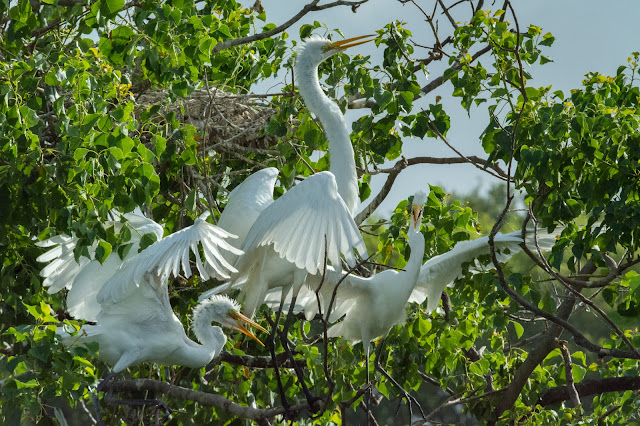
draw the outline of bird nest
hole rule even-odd
[[[250,95],[237,95],[225,92],[219,89],[197,89],[189,97],[170,103],[165,91],[149,91],[139,96],[136,100],[138,116],[149,107],[153,105],[162,105],[157,115],[162,116],[172,112],[180,123],[193,125],[198,131],[202,137],[206,136],[205,142],[202,146],[209,150],[222,151],[235,151],[246,152],[250,150],[263,150],[268,149],[276,145],[278,138],[263,131],[269,120],[276,112],[268,103],[258,101]]]

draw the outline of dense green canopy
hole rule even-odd
[[[422,13],[433,40],[427,48],[411,41],[413,28],[394,21],[377,31],[377,48],[384,52],[381,64],[351,52],[334,56],[319,68],[325,90],[344,109],[360,109],[364,115],[352,124],[351,138],[356,154],[364,211],[358,217],[375,262],[401,268],[408,257],[406,199],[389,217],[371,216],[403,168],[425,163],[472,163],[501,180],[507,196],[492,200],[499,215],[481,224],[472,208],[432,186],[424,212],[425,260],[447,251],[457,242],[500,231],[517,189],[524,191],[527,211],[510,222],[560,233],[554,249],[543,256],[533,248],[526,255],[501,267],[494,254],[479,259],[488,268],[469,271],[445,292],[440,310],[427,315],[423,305],[407,305],[408,321],[390,332],[380,362],[399,383],[417,397],[431,421],[455,422],[556,424],[560,421],[611,424],[638,422],[640,278],[635,271],[640,260],[640,120],[637,52],[611,76],[591,72],[570,94],[531,84],[530,65],[550,62],[544,51],[555,37],[517,19],[517,4],[434,0],[425,5],[407,5],[407,13]],[[0,354],[0,423],[84,424],[96,419],[91,394],[110,368],[96,358],[98,346],[66,348],[54,337],[58,323],[78,324],[65,313],[65,293],[48,294],[39,275],[37,240],[64,233],[80,237],[75,256],[89,255],[88,247],[96,244],[95,258],[102,262],[113,252],[125,254],[131,234],[103,226],[113,208],[124,213],[139,207],[164,226],[166,235],[188,226],[206,209],[218,218],[230,191],[255,170],[274,165],[280,172],[276,197],[300,178],[328,168],[327,142],[321,128],[304,106],[294,84],[286,84],[278,94],[255,93],[267,83],[290,81],[296,40],[317,34],[339,39],[342,34],[313,21],[315,11],[329,8],[358,17],[359,1],[311,2],[291,12],[291,20],[280,26],[271,24],[259,1],[251,8],[230,0],[95,0],[0,1]],[[268,350],[234,332],[220,358],[201,370],[146,364],[128,370],[111,388],[122,398],[161,398],[173,409],[171,420],[177,424],[241,424],[242,417],[266,423],[283,420],[283,410]],[[307,386],[321,401],[309,408],[289,361],[280,367],[288,399],[294,404],[288,416],[299,423],[364,423],[366,382],[362,346],[323,337],[323,322],[295,318],[288,333]],[[447,142],[448,129],[456,125],[439,100],[454,96],[465,109],[487,122],[478,139],[487,157],[401,158],[403,141],[412,136],[429,144]],[[392,385],[376,372],[373,381],[380,404],[370,403],[371,423],[408,423],[406,404]],[[195,279],[170,282],[171,304],[185,326],[199,294],[217,283]],[[102,414],[106,424],[154,422],[156,408],[103,404]],[[387,175],[381,194],[371,194],[370,181],[374,174]],[[309,22],[292,38],[287,29],[296,21]],[[264,308],[256,319],[265,325],[274,313]],[[446,71],[424,77],[436,64]]]

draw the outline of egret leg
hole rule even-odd
[[[286,394],[282,383],[275,349],[275,341],[278,331],[278,327],[281,314],[286,296],[286,294],[283,294],[278,311],[276,312],[276,316],[268,342],[268,347],[271,355],[278,387],[281,401],[286,413],[285,417],[289,418],[289,414],[290,405],[286,397]]]
[[[386,335],[382,337],[382,338],[376,351],[375,360],[375,366],[376,370],[380,371],[383,376],[388,380],[402,393],[404,398],[407,402],[409,412],[410,420],[411,421],[413,417],[412,403],[414,403],[418,408],[423,419],[426,418],[421,406],[415,397],[411,396],[401,385],[386,372],[382,367],[380,363],[380,357],[382,350],[385,345],[386,341]]]
[[[104,423],[102,419],[102,415],[100,405],[99,392],[103,391],[107,383],[115,377],[115,373],[109,372],[99,384],[94,392],[91,392],[91,399],[94,406],[94,410],[96,415],[97,423],[100,426],[104,426]]]
[[[372,394],[372,388],[370,380],[369,361],[369,342],[363,342],[363,347],[365,354],[365,366],[366,376],[368,388],[365,394],[365,408],[366,426],[370,426],[370,422],[369,413],[371,408],[370,406]]]
[[[315,408],[315,404],[318,400],[322,400],[322,398],[313,396],[308,388],[302,371],[298,365],[289,346],[288,332],[293,316],[293,312],[297,296],[297,293],[293,293],[292,300],[290,306],[280,337],[283,347],[292,365],[307,401],[307,402],[312,413],[316,413],[319,408]]]

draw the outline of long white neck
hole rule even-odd
[[[321,123],[328,141],[330,157],[330,170],[335,176],[338,187],[338,192],[353,216],[358,203],[358,188],[354,154],[350,139],[350,135],[341,110],[323,91],[320,85],[318,77],[318,65],[304,55],[300,55],[297,60],[295,70],[299,90],[309,110],[315,114]]]
[[[414,288],[419,276],[425,249],[425,239],[421,232],[415,229],[412,221],[408,235],[409,244],[411,248],[411,253],[408,261],[404,268],[404,272],[400,272],[405,276],[400,281],[404,285],[397,289],[404,296],[406,293],[405,304]]]
[[[216,356],[220,353],[226,342],[227,338],[220,327],[211,325],[212,321],[212,312],[205,309],[195,309],[193,317],[193,330],[196,337],[201,344],[198,349],[192,344],[193,361],[196,367],[206,365]],[[182,365],[188,365],[183,363]]]

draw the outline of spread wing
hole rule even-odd
[[[442,292],[447,285],[455,280],[462,272],[462,265],[481,255],[490,253],[488,242],[488,237],[482,237],[474,240],[458,242],[453,249],[446,253],[434,257],[425,262],[421,268],[419,278],[409,301],[421,303],[428,299],[427,311],[431,312],[437,307]],[[502,252],[506,249],[510,249],[510,254],[499,256],[499,261],[505,261],[513,254],[521,250],[519,246],[523,241],[519,231],[508,234],[497,234],[494,240],[496,248]]]
[[[44,278],[43,286],[48,287],[48,293],[55,293],[64,288],[71,289],[76,281],[76,277],[91,264],[95,263],[100,264],[83,256],[76,261],[74,251],[78,240],[76,236],[58,235],[36,243],[37,247],[53,247],[37,258],[37,262],[48,263],[40,272],[40,276]],[[155,233],[158,239],[162,238],[163,231],[162,227],[150,219],[135,213],[122,214],[115,212],[117,218],[116,222],[108,222],[106,226],[115,225],[115,232],[119,232],[125,226],[129,226],[131,231],[131,238],[130,242],[135,243],[146,233]],[[89,253],[92,257],[96,247],[89,247]],[[96,264],[91,267],[95,273]],[[118,255],[114,252],[110,257]]]
[[[322,271],[325,258],[325,237],[327,248],[327,258],[336,269],[340,269],[340,254],[342,253],[349,265],[356,265],[356,257],[351,249],[356,248],[361,256],[366,256],[366,249],[360,233],[345,204],[338,194],[335,178],[330,172],[321,172],[308,177],[266,208],[256,221],[248,234],[243,248],[246,253],[259,246],[272,245],[279,256],[312,274]]]
[[[131,231],[131,240],[132,246],[126,258],[122,260],[115,251],[103,263],[81,256],[77,261],[73,253],[78,239],[74,236],[59,235],[35,244],[39,247],[53,247],[36,259],[40,262],[50,262],[41,270],[40,275],[44,278],[43,285],[48,288],[48,293],[55,293],[64,288],[69,290],[66,301],[68,310],[74,318],[95,321],[100,310],[100,306],[97,302],[96,296],[104,284],[116,271],[123,262],[137,253],[140,238],[146,233],[154,233],[158,239],[162,237],[163,230],[161,226],[140,214],[135,213],[121,214],[114,212],[117,220],[112,223],[117,233],[126,225]],[[89,248],[89,254],[93,257],[95,246]]]
[[[186,278],[192,275],[189,259],[190,251],[194,254],[196,266],[201,277],[206,280],[213,276],[219,279],[228,279],[231,272],[236,272],[235,268],[226,261],[220,251],[225,250],[241,255],[242,251],[231,246],[225,239],[236,237],[202,219],[197,219],[193,225],[166,237],[148,247],[121,265],[115,273],[104,285],[98,294],[98,303],[102,304],[109,300],[115,303],[119,301],[135,288],[139,287],[145,276],[150,271],[157,271],[157,275],[167,277],[172,274],[177,276],[181,268]],[[201,245],[206,259],[204,264],[198,251]]]
[[[278,173],[278,169],[271,167],[257,171],[248,177],[229,194],[228,201],[220,218],[217,225],[228,232],[237,236],[237,239],[230,241],[230,244],[237,248],[241,248],[249,231],[256,220],[265,208],[273,202],[273,193]],[[222,254],[224,258],[229,264],[234,265],[238,256],[230,251],[224,251]]]

